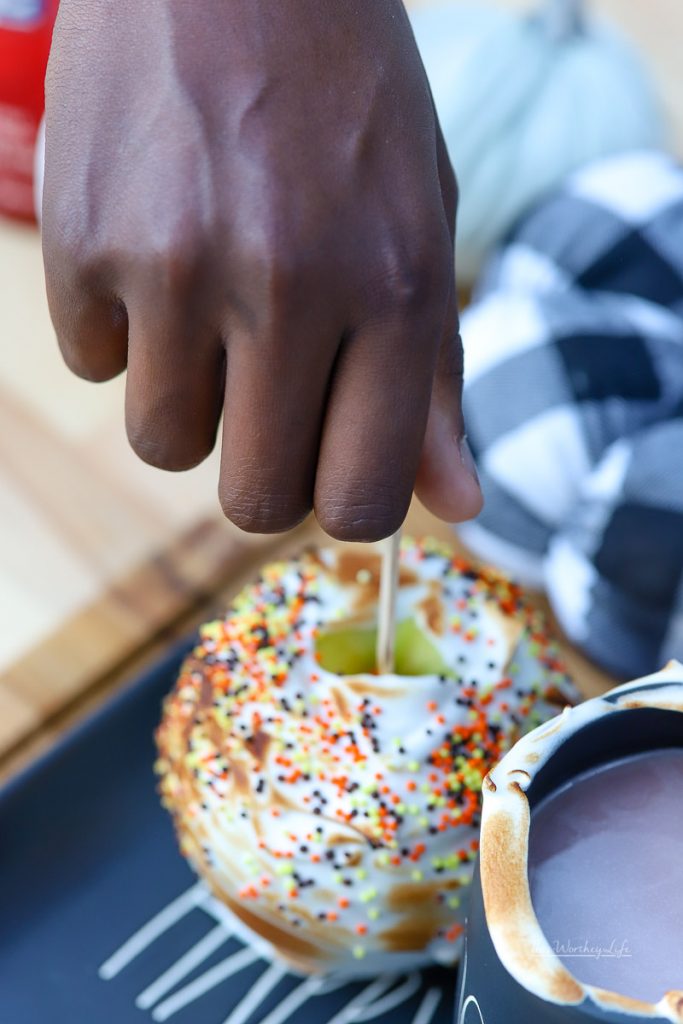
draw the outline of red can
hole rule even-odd
[[[0,212],[13,217],[34,220],[34,156],[37,136],[44,110],[44,82],[54,23],[59,0],[0,0]]]

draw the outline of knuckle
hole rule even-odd
[[[92,274],[89,253],[85,242],[78,233],[72,231],[68,233],[61,231],[56,224],[49,228],[44,217],[42,225],[42,250],[46,281],[48,289],[56,290],[68,283],[72,287],[79,288],[88,287]]]
[[[98,239],[98,232],[77,207],[68,189],[58,189],[52,186],[46,170],[46,175],[41,228],[42,247],[46,268],[62,276],[72,276],[76,280],[89,280],[106,254],[99,251],[103,244]]]
[[[167,447],[157,438],[153,437],[138,427],[128,427],[127,433],[130,446],[138,457],[144,462],[156,468],[168,468],[169,453]]]
[[[86,288],[73,287],[71,282],[64,283],[47,278],[48,305],[58,343],[65,364],[78,377],[93,382],[102,382],[112,379],[125,370],[127,359],[127,314],[124,304],[115,299],[101,302]]]
[[[127,427],[128,440],[131,447],[138,457],[144,462],[156,468],[172,472],[180,472],[193,468],[203,461],[208,453],[206,450],[187,445],[160,434],[157,430],[150,429],[141,424],[132,424]]]
[[[76,376],[91,383],[102,383],[112,379],[120,374],[126,368],[116,359],[103,357],[102,353],[87,352],[82,346],[67,344],[60,340],[60,350],[64,361],[69,370]]]
[[[219,286],[217,279],[217,262],[212,262],[197,248],[170,245],[162,251],[137,257],[126,253],[116,253],[112,259],[103,254],[102,258],[93,261],[97,268],[120,267],[123,280],[131,285],[131,290],[135,293],[138,283],[142,284],[145,294],[150,297],[156,296],[160,315],[172,318],[182,318],[183,312],[213,309]]]
[[[355,495],[351,492],[344,495],[337,493],[332,497],[325,497],[317,501],[315,510],[318,521],[325,532],[334,539],[341,541],[375,542],[383,539],[396,532],[404,521],[408,504],[382,496],[372,497]]]
[[[450,290],[453,274],[453,262],[450,243],[445,247],[442,240],[433,239],[422,243],[417,242],[410,254],[406,254],[387,260],[385,279],[386,292],[392,308],[400,310],[405,314],[423,310],[434,303],[443,306]]]
[[[244,251],[246,271],[257,294],[259,307],[265,319],[276,317],[280,320],[300,306],[303,288],[302,283],[306,276],[306,261],[299,246],[292,240],[291,233],[287,238],[281,237],[282,232],[264,233]]]
[[[421,259],[417,256],[409,261],[404,261],[393,268],[389,279],[393,300],[401,309],[410,309],[425,304],[431,296],[434,285],[434,279],[433,268],[427,259]]]
[[[234,484],[226,485],[221,483],[219,491],[220,503],[224,514],[235,526],[248,533],[262,533],[266,534],[285,532],[300,524],[310,511],[310,504],[297,497],[288,497],[282,494],[248,487],[240,487]]]
[[[57,231],[43,232],[43,252],[47,290],[51,307],[67,305],[67,296],[75,297],[78,301],[75,305],[69,300],[68,316],[72,318],[77,315],[81,302],[102,296],[112,305],[111,313],[114,326],[118,326],[120,321],[118,299],[111,297],[109,284],[116,264],[116,256],[75,230],[65,233]]]
[[[295,279],[300,261],[296,254],[296,247],[289,247],[276,237],[263,239],[261,243],[252,254],[252,259],[255,267],[262,279],[276,290],[283,288],[291,284]]]
[[[167,240],[159,252],[149,258],[147,271],[153,284],[164,295],[186,297],[191,295],[198,289],[205,272],[205,257],[199,242],[176,236]]]

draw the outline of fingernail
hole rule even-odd
[[[459,442],[459,448],[461,460],[465,468],[474,479],[479,487],[480,483],[475,461],[467,440],[467,436],[463,435]]]

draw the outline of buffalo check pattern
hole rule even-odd
[[[488,267],[462,325],[466,364],[465,412],[470,443],[477,461],[487,504],[478,520],[461,528],[463,539],[481,556],[503,566],[529,584],[544,585],[564,629],[593,659],[620,677],[650,673],[670,657],[683,658],[683,169],[664,153],[642,152],[606,159],[583,169],[531,213],[518,227]]]

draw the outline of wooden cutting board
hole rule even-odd
[[[128,449],[123,426],[124,379],[94,386],[76,379],[66,370],[57,351],[46,308],[39,239],[34,229],[0,225],[0,685],[0,758],[75,703],[119,667],[217,594],[223,602],[271,551],[295,547],[316,534],[316,525],[310,523],[286,538],[244,536],[218,514],[216,457],[194,471],[177,475],[163,474],[139,462]],[[678,138],[683,140],[683,69],[677,49],[683,34],[683,12],[677,0],[625,5],[618,0],[596,0],[595,6],[620,19],[652,58]],[[415,533],[453,534],[417,508],[411,514],[410,529]],[[588,691],[605,683],[588,669],[583,673]]]

